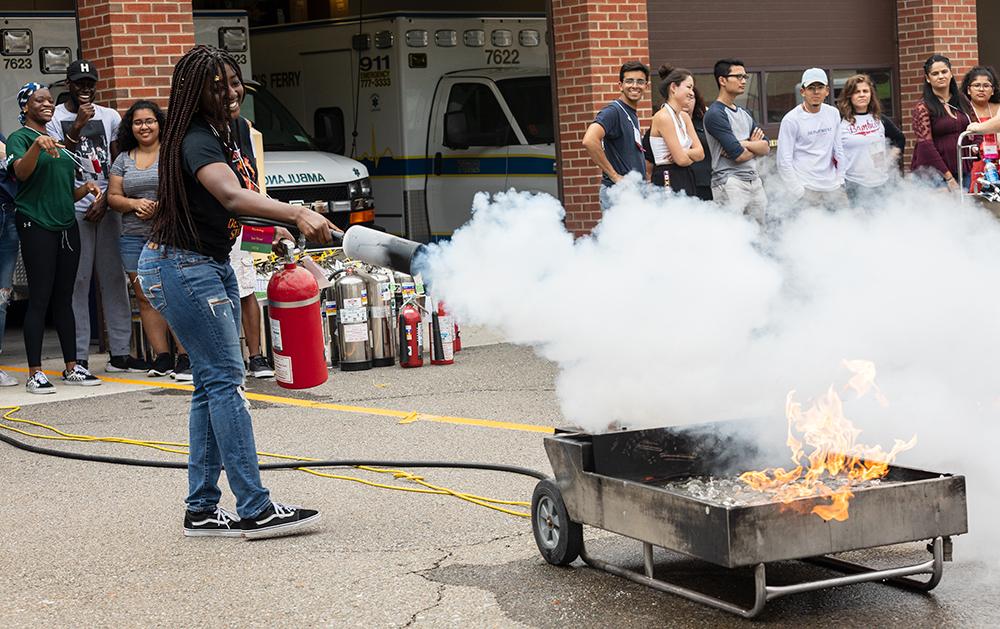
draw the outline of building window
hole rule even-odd
[[[736,104],[748,110],[759,124],[761,112],[760,73],[750,72],[744,93],[736,99]],[[713,72],[693,73],[695,85],[707,107],[718,97],[719,90]],[[659,102],[658,82],[657,81],[655,94]]]
[[[800,93],[802,71],[779,71],[766,73],[766,123],[780,123],[785,114],[802,102],[802,97]]]
[[[784,115],[793,108],[802,103],[800,88],[801,71],[778,71],[766,73],[766,123],[780,123]],[[832,82],[831,93],[827,103],[834,104],[848,78],[859,73],[869,74],[875,84],[876,92],[881,104],[882,113],[890,118],[894,117],[894,107],[892,77],[891,69],[881,68],[879,69],[848,69],[826,70]]]
[[[875,84],[875,90],[880,101],[881,112],[888,117],[894,118],[894,107],[892,77],[892,69],[883,68],[879,69],[839,70],[832,70],[833,90],[833,98],[835,102],[848,78],[856,74],[867,74]]]

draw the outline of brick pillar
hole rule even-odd
[[[964,73],[978,62],[978,50],[976,0],[897,0],[897,18],[901,108],[903,129],[908,138],[908,149],[904,164],[908,165],[914,141],[911,122],[911,109],[921,97],[924,80],[923,63],[932,54],[942,54],[952,61],[953,71],[959,84]]]
[[[619,95],[617,87],[619,67],[627,60],[639,60],[649,65],[647,15],[646,0],[551,0],[556,108],[560,157],[558,168],[567,228],[578,235],[588,233],[601,217],[598,193],[601,171],[587,155],[582,145],[583,135],[599,110]],[[648,100],[639,106],[641,126],[646,127],[651,104]]]
[[[147,0],[143,1],[77,0],[77,8],[83,57],[95,63],[100,77],[98,103],[124,112],[137,98],[150,99],[165,107],[168,100],[171,74],[174,66],[183,54],[194,45],[194,31],[191,0]]]

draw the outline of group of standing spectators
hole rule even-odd
[[[156,102],[137,100],[122,117],[116,110],[95,103],[98,74],[93,63],[78,59],[67,68],[67,100],[57,106],[47,86],[29,82],[17,94],[22,127],[4,139],[6,157],[0,177],[0,203],[3,209],[0,242],[0,333],[2,337],[19,242],[28,282],[29,295],[24,330],[29,372],[27,388],[30,393],[55,393],[55,388],[41,368],[42,343],[47,311],[51,312],[64,360],[63,384],[98,385],[102,382],[89,371],[91,286],[95,270],[110,352],[107,372],[144,372],[151,376],[169,376],[180,381],[194,380],[190,358],[183,344],[137,286],[139,255],[152,233],[152,221],[158,210],[159,158],[166,117]],[[239,272],[241,304],[244,312],[257,311],[245,316],[251,373],[258,378],[274,375],[260,348],[258,306],[255,295],[256,279],[249,256],[235,245],[229,255]],[[132,312],[127,291],[133,289],[145,336],[154,357],[149,363],[131,352],[132,343],[139,349],[143,339],[132,339]],[[17,385],[17,380],[0,370],[0,386]]]
[[[603,108],[586,131],[582,144],[602,172],[601,208],[610,207],[609,187],[631,171],[640,172],[653,184],[705,200],[713,200],[764,223],[768,204],[757,159],[769,154],[772,145],[749,111],[737,104],[750,78],[745,63],[734,58],[717,61],[713,73],[719,97],[706,108],[691,71],[661,65],[659,91],[662,101],[643,135],[637,110],[650,82],[650,70],[637,60],[623,64],[619,73],[620,97]],[[874,81],[864,73],[847,78],[833,106],[829,104],[830,84],[826,71],[815,67],[805,70],[798,85],[801,102],[783,115],[777,139],[777,171],[790,199],[795,203],[828,208],[868,207],[885,192],[905,145],[905,135],[882,110]],[[980,160],[962,170],[957,154],[959,133],[968,132],[990,133],[1000,131],[1000,99],[993,70],[982,65],[971,69],[958,89],[948,58],[934,54],[924,65],[925,80],[922,97],[913,110],[913,128],[917,139],[910,170],[935,185],[957,190],[959,173],[974,189],[984,162]],[[982,144],[996,146],[996,135],[985,135]]]

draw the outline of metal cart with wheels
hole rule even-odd
[[[967,532],[965,477],[893,466],[881,485],[856,490],[851,502],[849,518],[843,522],[823,520],[809,511],[823,498],[802,498],[790,504],[772,503],[747,506],[725,506],[670,490],[667,481],[697,476],[725,476],[744,465],[744,470],[763,467],[753,446],[741,436],[746,426],[741,422],[721,422],[688,427],[615,432],[602,435],[564,433],[545,438],[545,447],[556,477],[538,482],[531,501],[532,528],[539,551],[548,563],[566,567],[579,557],[589,566],[650,587],[749,618],[758,615],[769,600],[791,594],[876,580],[927,592],[941,580],[944,561],[950,560],[951,536]],[[678,585],[654,574],[653,548],[657,546],[728,568],[748,566],[754,569],[754,605],[746,607]],[[928,539],[931,557],[921,563],[879,570],[826,556],[829,554]],[[591,556],[584,539],[584,525],[604,529],[642,542],[643,573]],[[767,583],[767,563],[801,558],[848,574],[782,586]],[[929,575],[926,580],[913,579],[913,575]]]

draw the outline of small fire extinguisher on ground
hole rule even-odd
[[[419,309],[413,302],[407,302],[402,306],[398,319],[398,330],[399,338],[398,349],[400,366],[405,368],[422,367],[423,363],[422,353],[423,349],[422,318]]]
[[[296,264],[293,256],[291,243],[287,243],[287,252],[284,267],[272,276],[267,286],[268,309],[276,380],[280,386],[290,389],[300,389],[314,387],[326,382],[328,374],[323,335],[319,285],[312,273]]]
[[[443,302],[439,301],[431,316],[431,363],[435,365],[448,365],[454,363],[454,327],[451,318],[445,310]]]
[[[457,319],[449,313],[453,323],[454,332],[453,339],[454,353],[460,352],[462,348],[460,328]],[[439,304],[439,311],[443,310],[447,312],[447,307],[442,300]]]

